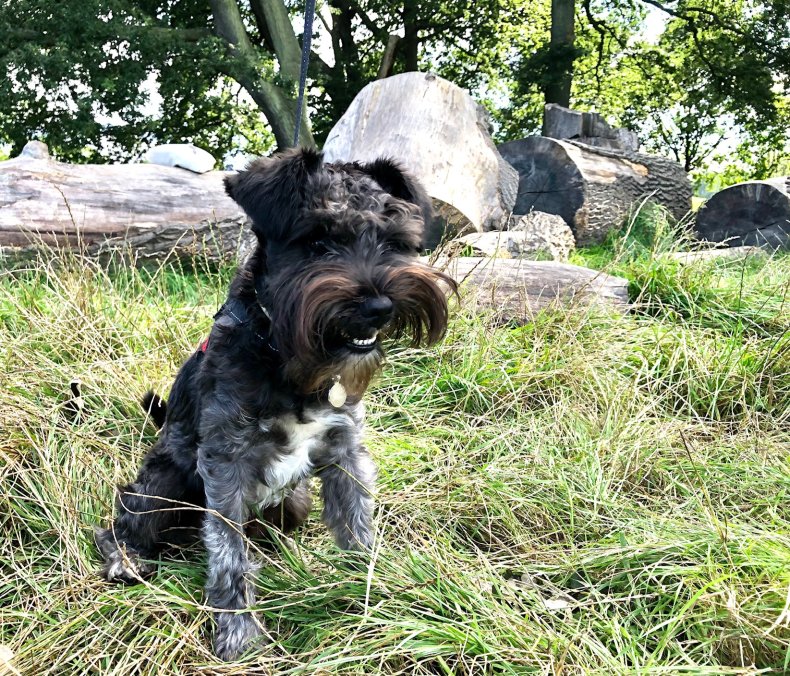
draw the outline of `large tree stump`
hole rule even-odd
[[[790,176],[758,181],[747,181],[724,189],[709,198],[698,212],[695,225],[699,237],[707,241],[724,243],[729,246],[736,247],[747,245],[763,246],[774,249],[782,248],[790,249]]]
[[[610,230],[621,227],[631,208],[646,199],[663,206],[679,221],[691,208],[691,184],[683,168],[675,162],[666,158],[625,151],[596,148],[579,143],[540,137],[532,137],[499,145],[500,154],[519,172],[520,179],[514,214],[526,214],[533,210],[560,215],[573,230],[578,246],[601,243]]]
[[[0,251],[5,257],[22,258],[30,255],[43,245],[82,250],[89,255],[104,256],[119,250],[132,251],[138,259],[159,259],[170,255],[201,256],[212,260],[233,259],[246,218],[242,211],[225,193],[222,181],[225,172],[197,174],[187,170],[150,164],[100,165],[73,165],[50,160],[45,144],[33,142],[27,145],[21,156],[0,163]]]
[[[536,312],[551,306],[563,306],[601,304],[624,311],[629,308],[628,280],[578,266],[555,262],[542,262],[519,259],[467,257],[458,257],[450,259],[439,259],[432,264],[443,269],[461,284],[462,302],[478,311],[493,312],[499,320],[525,322],[531,320]]]
[[[356,97],[349,108],[328,135],[324,148],[326,161],[371,161],[383,156],[394,158],[419,179],[435,202],[439,215],[455,232],[499,229],[506,223],[515,200],[518,175],[499,155],[490,137],[485,112],[467,93],[455,85],[432,74],[409,72],[370,83]],[[438,241],[442,227],[430,228],[425,244],[431,249]]]

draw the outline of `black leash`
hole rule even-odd
[[[300,129],[309,58],[312,38],[312,28],[315,9],[315,0],[306,0],[304,27],[300,74],[299,90],[297,102],[294,141],[293,145],[298,147],[299,141]]]

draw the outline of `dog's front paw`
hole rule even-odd
[[[263,625],[252,613],[215,612],[216,627],[214,639],[214,650],[218,658],[224,661],[233,661],[255,644],[264,642],[265,636]]]

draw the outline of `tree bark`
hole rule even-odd
[[[683,168],[675,162],[666,158],[625,151],[597,148],[579,143],[540,137],[531,137],[499,145],[500,154],[520,173],[518,196],[513,210],[515,214],[527,214],[534,210],[560,215],[573,230],[577,245],[601,244],[609,231],[620,228],[632,207],[647,199],[665,207],[677,221],[687,214],[691,207],[691,185]]]
[[[553,103],[558,104],[566,108],[570,106],[570,99],[575,51],[575,34],[574,30],[575,12],[575,0],[551,0],[551,34],[549,48],[549,62],[551,66],[547,74],[547,80],[544,92],[546,104]]]

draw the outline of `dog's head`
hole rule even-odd
[[[360,396],[383,359],[382,338],[408,336],[413,346],[440,341],[447,328],[448,313],[447,296],[457,288],[452,278],[418,260],[424,227],[431,214],[430,200],[416,180],[390,160],[380,159],[371,163],[324,163],[319,152],[299,148],[272,158],[255,160],[246,170],[226,179],[227,193],[247,212],[258,240],[263,272],[258,294],[271,317],[273,342],[286,361],[286,374],[305,391],[318,390],[338,375],[351,396]]]

